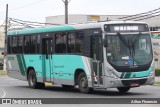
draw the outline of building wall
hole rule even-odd
[[[4,50],[4,36],[5,38],[4,33],[4,27],[2,27],[4,26],[0,27],[0,63],[4,62],[2,61],[3,57],[2,53]]]
[[[50,23],[57,25],[65,24],[65,19],[64,15],[60,15],[58,16],[54,16],[46,17],[46,23]],[[87,22],[87,16],[85,15],[71,15],[73,16],[69,16],[68,20],[69,19],[68,21],[70,24],[75,23],[82,23]],[[48,25],[50,24],[46,24]]]
[[[5,38],[4,33],[4,27],[2,27],[4,26],[0,27],[0,48],[3,48],[4,46],[4,36]]]
[[[0,32],[0,48],[3,48],[4,46],[4,33],[2,32]]]
[[[100,18],[98,19],[97,17],[97,21],[101,21],[110,20],[119,20],[118,18],[124,17],[128,15],[69,15],[69,24],[76,23],[86,23],[90,21],[96,21],[96,20],[93,19],[96,18],[91,16],[96,16]],[[60,15],[58,16],[52,16],[46,17],[46,23],[61,24],[65,24],[64,18],[65,19],[64,15]],[[150,27],[160,26],[160,16],[156,16],[158,17],[154,17],[149,19],[140,20],[147,23],[147,25],[148,23]],[[141,17],[144,18],[146,17]],[[142,18],[137,18],[140,19]],[[134,18],[133,20],[135,20]]]

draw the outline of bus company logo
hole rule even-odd
[[[11,101],[11,99],[2,99],[2,104],[12,104]]]

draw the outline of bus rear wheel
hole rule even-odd
[[[124,93],[129,91],[130,89],[130,87],[118,87],[117,90],[118,88],[119,92]]]
[[[46,86],[44,85],[46,84],[37,82],[37,79],[36,74],[34,70],[30,70],[28,76],[28,83],[30,87],[35,89],[40,88],[44,88]]]
[[[86,76],[85,73],[81,72],[83,73],[80,73],[79,77],[78,75],[78,83],[79,89],[81,93],[87,94],[91,92],[92,92],[92,88],[89,88],[88,85],[88,81]]]

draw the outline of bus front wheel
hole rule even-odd
[[[30,87],[35,89],[40,88],[44,88],[46,86],[44,85],[46,84],[37,82],[37,79],[36,74],[34,70],[30,70],[28,76],[28,83]]]
[[[117,90],[118,88],[119,92],[124,93],[130,90],[130,87],[118,87]]]
[[[89,88],[88,85],[88,81],[86,76],[84,72],[80,73],[80,75],[78,77],[78,84],[80,92],[83,93],[87,94],[91,92],[92,90],[92,88]]]

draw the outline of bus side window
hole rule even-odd
[[[68,45],[67,44],[68,47],[68,53],[83,53],[83,34],[81,33],[69,33],[68,38],[68,43],[67,41]]]
[[[19,36],[18,45],[19,43],[18,49],[18,53],[23,53],[23,36]]]
[[[37,36],[33,35],[31,37],[30,49],[30,53],[34,53],[32,54],[36,53],[36,44],[37,40],[36,42],[36,37]]]
[[[37,37],[37,43],[36,50],[37,48],[37,53],[40,53],[40,34],[38,34]]]
[[[12,41],[11,43],[12,38],[10,37],[8,37],[8,41],[7,48],[7,53],[10,54],[11,54],[11,49],[12,43],[11,45]]]
[[[75,40],[76,36],[75,33],[69,33],[67,41],[68,40],[67,44],[68,42],[68,53],[75,53]]]
[[[31,37],[29,36],[25,36],[24,43],[24,53],[28,54],[29,52],[30,54],[30,46],[31,42],[30,44],[31,40]]]
[[[14,54],[18,53],[18,36],[14,37],[12,37],[12,53]]]
[[[66,51],[67,47],[66,49],[67,42],[66,44],[67,40],[66,42],[67,38],[67,34],[65,33],[58,33],[57,35],[56,33],[55,40],[55,45],[56,43],[55,48],[56,46],[55,51],[57,53],[66,53]]]
[[[84,43],[83,45],[84,38],[83,33],[76,33],[76,42],[75,49],[76,53],[83,53],[84,49]]]

